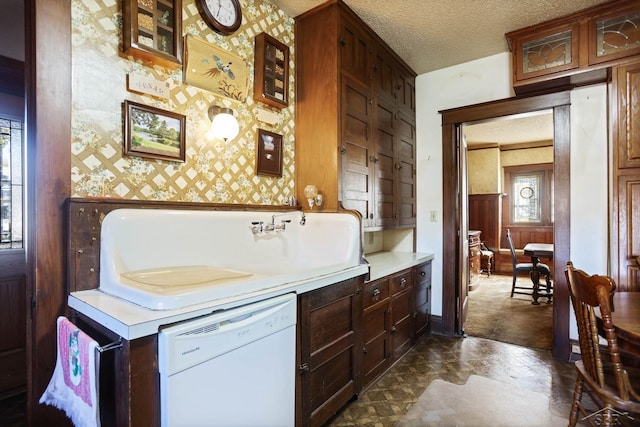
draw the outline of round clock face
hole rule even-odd
[[[236,31],[240,26],[242,19],[241,7],[238,0],[199,0],[198,4],[201,10],[201,14],[204,20],[210,27],[216,31],[227,35]]]

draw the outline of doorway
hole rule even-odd
[[[464,327],[465,335],[476,336],[533,348],[552,350],[552,322],[553,306],[549,304],[532,305],[532,283],[526,275],[519,275],[516,279],[517,289],[512,293],[513,263],[505,232],[509,229],[516,243],[517,262],[531,262],[522,253],[523,245],[532,241],[539,243],[553,243],[553,120],[552,109],[537,112],[507,116],[483,121],[463,124],[462,133],[467,148],[468,222],[471,238],[469,257],[470,268],[467,317]],[[551,266],[550,260],[544,259],[540,261]],[[536,325],[534,334],[528,325]],[[491,253],[491,258],[482,254]]]
[[[443,258],[456,261],[443,264],[443,287],[442,332],[453,336],[462,334],[466,317],[467,297],[467,286],[466,277],[462,274],[468,261],[468,253],[463,250],[467,236],[462,233],[466,227],[462,210],[468,196],[461,184],[461,177],[466,175],[460,172],[461,129],[464,124],[503,117],[510,115],[526,113],[549,109],[553,111],[554,135],[554,177],[555,203],[554,240],[556,244],[554,254],[554,266],[565,265],[569,257],[570,215],[569,196],[570,180],[570,128],[569,115],[570,93],[566,91],[557,93],[535,96],[513,98],[442,111],[443,159],[443,230]],[[554,287],[553,324],[554,333],[552,354],[557,358],[567,359],[570,354],[569,337],[569,299],[566,281],[563,274],[556,274]]]

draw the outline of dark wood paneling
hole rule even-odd
[[[502,217],[501,219],[502,205],[502,193],[493,193],[491,194],[479,194],[469,195],[469,202],[468,206],[469,212],[469,230],[481,230],[481,239],[489,250],[497,253],[501,246],[500,244]]]
[[[27,259],[27,299],[33,299],[34,314],[32,319],[28,317],[27,338],[28,384],[27,403],[28,423],[32,425],[70,425],[63,412],[53,407],[37,404],[38,400],[50,380],[56,360],[56,317],[65,312],[66,300],[65,275],[66,265],[66,240],[64,214],[64,202],[70,196],[71,174],[71,158],[69,147],[71,136],[71,10],[69,1],[29,0],[25,2],[25,50],[26,114],[25,119],[27,127],[26,151],[27,191],[26,211]]]
[[[24,98],[25,91],[24,62],[3,56],[0,56],[0,93],[3,93]]]
[[[26,295],[24,274],[13,277],[4,277],[0,279],[0,313],[2,313],[2,320],[0,324],[0,397],[24,391],[26,384]],[[21,264],[24,270],[24,259]]]

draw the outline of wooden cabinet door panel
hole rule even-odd
[[[617,120],[618,126],[614,130],[614,138],[617,142],[617,168],[640,168],[640,114],[638,110],[638,105],[640,105],[640,62],[636,62],[627,66],[622,66],[617,68],[617,73],[614,73],[614,92],[617,96],[617,110],[618,116]]]
[[[358,210],[363,218],[363,225],[368,226],[371,215],[371,204],[372,168],[369,161],[373,155],[373,145],[371,141],[369,128],[371,116],[371,100],[368,87],[343,74],[342,79],[342,98],[341,115],[342,119],[341,144],[341,174],[340,182],[342,203],[345,208]]]
[[[618,178],[618,246],[617,250],[618,254],[618,267],[619,275],[617,279],[617,292],[640,292],[640,172],[634,176],[622,176]]]
[[[394,353],[394,360],[402,356],[409,348],[412,342],[413,333],[412,324],[411,289],[408,290],[394,296],[391,303],[391,315],[392,325],[391,329],[392,345]]]
[[[395,147],[396,120],[395,119],[395,106],[387,101],[379,98],[376,103],[376,121],[374,165],[375,206],[374,217],[374,225],[379,226],[395,225],[397,196],[396,193],[396,185],[395,160],[396,156]]]
[[[373,70],[374,82],[374,92],[376,97],[394,101],[396,97],[396,82],[395,78],[397,66],[397,62],[392,59],[392,58],[385,49],[377,49],[375,59]]]
[[[371,54],[370,50],[371,40],[367,31],[343,14],[342,13],[339,43],[340,43],[340,63],[342,71],[363,82],[367,83],[372,79],[370,61]]]
[[[364,336],[363,359],[363,369],[364,385],[369,384],[372,380],[376,378],[390,365],[391,357],[391,347],[389,331],[390,320],[388,299],[365,311],[364,319]]]
[[[301,419],[304,425],[317,426],[323,424],[361,389],[362,299],[360,290],[361,278],[354,278],[302,294],[298,297],[299,307],[299,358],[301,369],[300,389]]]
[[[406,114],[400,112],[398,122],[398,161],[397,165],[398,175],[397,181],[398,189],[398,224],[404,226],[416,224],[416,161],[415,157],[416,149],[415,116]]]

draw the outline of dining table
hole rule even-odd
[[[612,298],[612,311],[611,315],[617,337],[618,346],[620,350],[639,358],[640,358],[640,292],[615,292]],[[596,311],[596,316],[600,317],[599,311]]]
[[[550,283],[546,284],[546,293],[540,293],[540,285],[539,281],[540,277],[540,273],[537,266],[540,262],[540,258],[551,259],[553,258],[554,248],[554,244],[544,243],[527,243],[523,249],[524,255],[529,256],[533,265],[530,275],[533,285],[533,289],[532,296],[533,300],[532,304],[539,305],[538,298],[542,296],[547,298],[547,303],[550,303],[553,295]]]

